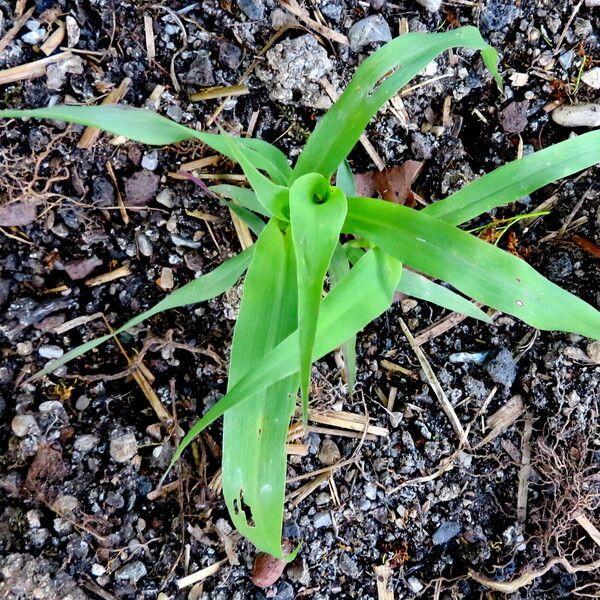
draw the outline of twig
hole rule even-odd
[[[468,447],[468,443],[466,439],[466,433],[451,404],[441,386],[427,358],[421,348],[417,345],[415,340],[403,319],[399,318],[399,322],[403,332],[412,348],[422,368],[429,383],[440,403],[461,443]]]
[[[19,81],[34,79],[46,75],[46,69],[49,65],[65,61],[73,56],[72,52],[68,50],[52,56],[15,67],[0,71],[0,85],[3,85]]]
[[[571,565],[566,558],[561,557],[551,559],[544,567],[536,570],[527,571],[518,577],[504,582],[491,579],[481,574],[471,570],[469,572],[470,577],[479,583],[489,588],[502,593],[510,594],[531,583],[536,579],[544,575],[553,568],[558,565],[562,566],[568,573],[573,574],[581,572],[592,572],[600,568],[600,560],[588,564],[578,565]]]
[[[185,577],[176,581],[179,590],[204,580],[218,572],[222,565],[224,565],[228,561],[227,557],[207,567]]]
[[[153,26],[153,22],[151,16],[145,13],[143,17],[144,21],[144,25],[147,60],[150,65],[154,59],[156,55],[155,46],[155,40]]]
[[[0,52],[1,54],[12,41],[16,36],[23,26],[29,19],[33,14],[35,10],[35,6],[31,8],[24,14],[15,21],[13,25],[4,36],[0,41]]]
[[[533,428],[533,420],[530,413],[525,413],[525,421],[522,439],[521,466],[519,472],[519,478],[517,500],[517,518],[520,523],[525,523],[527,516],[527,509],[529,481],[531,470],[531,439]]]
[[[305,23],[308,28],[322,35],[328,40],[334,41],[344,45],[349,45],[348,37],[326,26],[319,23],[310,17],[309,13],[298,4],[296,0],[280,0],[281,5],[298,18]]]

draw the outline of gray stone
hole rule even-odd
[[[514,358],[511,352],[508,349],[504,348],[499,351],[497,355],[486,364],[486,370],[492,380],[509,388],[511,387],[516,377],[517,371],[517,366]]]
[[[208,51],[203,50],[198,52],[187,73],[182,79],[187,83],[196,86],[207,87],[215,85],[215,82],[212,65]]]
[[[242,58],[242,51],[236,44],[226,41],[222,41],[219,46],[219,63],[231,69],[235,69],[240,66]]]
[[[569,106],[562,106],[555,109],[552,113],[552,119],[559,125],[570,128],[585,127],[600,127],[600,104],[586,103],[584,104],[577,104]]]
[[[342,553],[339,558],[338,565],[341,572],[348,577],[352,578],[356,578],[360,575],[361,571],[358,566],[355,560],[351,556],[346,553]]]
[[[417,2],[427,10],[431,12],[436,12],[440,9],[441,5],[441,0],[416,0]]]
[[[259,78],[267,84],[271,100],[285,104],[302,105],[314,108],[327,109],[331,104],[329,97],[322,91],[319,80],[331,70],[333,65],[325,50],[312,35],[308,34],[296,38],[284,40],[269,50],[266,55],[269,68],[259,68],[256,72]]]
[[[443,521],[439,526],[434,533],[432,537],[433,543],[435,545],[441,545],[447,543],[454,538],[461,532],[462,528],[460,524],[453,521]]]
[[[115,579],[123,581],[128,581],[133,584],[137,583],[141,579],[147,574],[147,570],[144,564],[139,559],[126,564],[115,572]]]
[[[39,429],[35,417],[32,415],[16,415],[11,422],[11,429],[16,436],[21,438],[31,434],[39,433]]]
[[[265,8],[263,0],[237,0],[238,6],[246,16],[251,20],[259,20],[264,18],[265,14]]]
[[[370,500],[375,500],[377,495],[377,487],[374,483],[370,481],[366,483],[365,488],[365,496]]]
[[[99,437],[91,434],[84,434],[77,437],[74,442],[73,446],[75,450],[83,454],[84,454],[94,449],[98,444],[100,440]]]
[[[316,529],[324,528],[329,527],[332,523],[332,521],[330,513],[326,511],[322,511],[316,513],[313,519],[313,524]]]
[[[113,460],[120,463],[128,462],[136,455],[138,448],[137,441],[133,433],[128,433],[112,438],[110,444],[110,455]]]
[[[325,439],[322,443],[320,451],[319,450],[318,458],[323,465],[329,466],[333,465],[338,462],[341,458],[341,454],[338,447],[333,440],[329,439]]]
[[[584,83],[589,86],[596,90],[600,89],[600,67],[595,67],[590,69],[583,74],[581,78]]]
[[[64,350],[58,346],[54,345],[43,345],[38,348],[38,353],[42,358],[51,359],[55,359],[60,358],[64,354]]]
[[[424,586],[416,577],[412,576],[408,578],[407,583],[412,592],[416,594],[420,592],[424,589]]]
[[[374,15],[363,19],[355,23],[348,32],[348,39],[352,50],[356,52],[366,45],[377,42],[386,42],[392,40],[390,29],[384,18],[380,15]]]
[[[159,158],[157,149],[152,151],[145,153],[141,161],[141,166],[145,169],[150,170],[148,171],[153,171],[157,168],[158,164],[158,158]]]
[[[86,277],[93,272],[95,268],[103,264],[101,260],[95,256],[83,259],[78,259],[64,264],[64,269],[72,280],[78,280]]]

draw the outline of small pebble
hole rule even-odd
[[[136,455],[138,448],[137,441],[133,433],[127,433],[112,439],[110,443],[110,455],[113,460],[120,463],[128,462],[130,460]]]
[[[259,20],[264,18],[265,14],[265,8],[264,4],[262,0],[236,0],[239,7],[246,16],[247,17],[252,20]]]
[[[72,16],[68,15],[65,20],[66,27],[67,33],[67,45],[70,49],[74,47],[79,43],[80,37],[80,29],[76,21]]]
[[[516,362],[511,352],[507,348],[502,348],[495,357],[486,364],[486,370],[491,379],[496,383],[502,384],[508,388],[512,386],[517,374],[517,367]]]
[[[143,256],[149,257],[153,254],[153,249],[152,245],[144,233],[139,233],[136,238],[137,243],[139,251]]]
[[[152,150],[151,152],[145,153],[141,161],[141,166],[149,171],[153,171],[157,168],[158,164],[158,153],[156,150]]]
[[[24,437],[31,433],[32,433],[39,429],[36,420],[33,415],[16,415],[13,419],[11,423],[11,427],[14,434],[18,437]]]
[[[370,481],[366,483],[365,488],[365,496],[370,500],[375,500],[377,495],[377,487],[374,483]]]
[[[361,571],[356,562],[355,559],[346,553],[342,553],[339,559],[338,564],[340,571],[345,575],[353,579],[358,578],[361,573]]]
[[[115,572],[115,579],[123,581],[128,581],[133,584],[137,583],[142,578],[147,574],[147,570],[144,564],[139,559],[126,564]]]
[[[96,563],[92,565],[91,570],[91,574],[96,577],[100,577],[106,573],[106,569],[101,565]]]
[[[597,90],[600,89],[600,67],[595,67],[588,70],[582,75],[581,80],[587,85]]]
[[[435,12],[439,10],[441,6],[442,0],[416,0],[418,4],[422,6],[427,10],[431,12]]]
[[[332,521],[330,513],[325,511],[321,511],[323,512],[318,512],[314,515],[313,522],[315,528],[318,529],[328,527],[332,524]]]
[[[341,455],[339,449],[333,440],[329,439],[325,439],[322,444],[318,456],[318,458],[323,465],[331,466],[336,463],[341,459]]]
[[[172,269],[167,267],[163,267],[161,271],[161,276],[157,282],[160,287],[165,290],[171,290],[174,286],[174,281]]]
[[[17,353],[21,356],[27,356],[31,354],[33,349],[33,345],[30,341],[27,341],[23,342],[17,343],[16,347]]]
[[[597,364],[600,364],[600,341],[593,341],[588,344],[586,349],[588,357]]]
[[[559,125],[572,128],[581,127],[600,127],[600,104],[585,103],[587,104],[578,104],[570,106],[562,106],[555,109],[552,113],[552,120]]]
[[[46,29],[40,28],[30,31],[21,37],[21,40],[25,43],[31,45],[38,45],[43,41],[46,36]]]
[[[462,528],[460,524],[453,521],[443,521],[439,526],[434,533],[432,537],[433,543],[435,545],[441,545],[447,543],[454,538],[461,532]]]
[[[415,577],[413,576],[408,578],[407,583],[413,593],[420,593],[424,588],[423,584]]]
[[[38,348],[38,353],[42,358],[51,359],[57,359],[63,356],[64,350],[58,346],[54,345],[43,345]]]
[[[386,42],[392,40],[390,29],[384,18],[380,15],[373,15],[357,22],[352,26],[348,32],[348,39],[352,50],[356,52],[366,45],[377,42]]]
[[[84,454],[94,449],[98,444],[100,440],[97,436],[90,434],[84,434],[77,437],[74,442],[73,446],[75,450],[83,454]]]
[[[164,189],[160,191],[155,200],[160,204],[168,208],[173,208],[173,195],[174,195],[172,190],[168,188],[164,188]]]

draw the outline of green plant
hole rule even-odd
[[[227,393],[190,429],[174,455],[175,462],[193,438],[223,414],[223,492],[230,514],[237,529],[260,549],[280,558],[286,468],[285,443],[299,388],[306,420],[311,362],[340,346],[344,349],[349,385],[352,389],[355,368],[354,341],[357,332],[388,309],[397,290],[487,322],[487,315],[464,297],[428,279],[441,279],[479,302],[519,318],[535,328],[560,330],[600,339],[600,312],[544,278],[524,261],[458,228],[463,223],[600,161],[600,132],[587,133],[506,165],[468,185],[445,200],[435,202],[420,211],[379,200],[357,197],[346,159],[367,124],[383,104],[439,54],[452,47],[476,48],[500,85],[496,51],[486,44],[475,27],[466,27],[443,33],[429,34],[409,33],[388,43],[361,64],[342,96],[319,122],[292,170],[284,154],[266,142],[196,131],[144,110],[113,106],[84,107],[57,106],[40,110],[0,110],[0,116],[47,118],[94,126],[147,144],[162,145],[196,138],[240,164],[253,190],[227,185],[212,186],[258,236],[257,243],[207,274],[181,287],[148,311],[125,323],[114,336],[163,310],[203,301],[227,290],[247,271],[241,306],[232,342]],[[35,376],[42,376],[113,337],[107,335],[79,346],[47,366]],[[339,234],[354,235],[354,241],[341,245]],[[323,298],[327,272],[331,286]]]

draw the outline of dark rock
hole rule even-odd
[[[460,533],[462,528],[460,524],[456,522],[452,521],[443,521],[439,526],[434,533],[432,537],[433,543],[435,545],[441,545],[447,543],[454,538]]]
[[[521,16],[522,12],[513,1],[508,2],[501,0],[490,0],[481,13],[480,22],[483,31],[496,31],[501,30],[517,20]]]
[[[348,33],[348,37],[351,49],[357,51],[364,46],[377,42],[385,42],[391,40],[391,33],[388,25],[384,18],[380,15],[373,15],[357,22],[351,27]]]
[[[115,192],[112,184],[105,177],[94,177],[92,184],[92,202],[100,207],[115,206]]]
[[[64,264],[64,269],[72,280],[82,279],[89,275],[95,268],[103,264],[101,260],[94,256],[90,258],[75,260]]]
[[[508,349],[504,348],[499,351],[497,355],[486,364],[486,370],[491,379],[496,383],[498,383],[510,388],[515,380],[517,372],[517,367],[516,362],[511,352]]]
[[[143,170],[137,172],[133,175],[125,180],[124,185],[126,198],[128,206],[144,206],[148,204],[155,198],[158,188],[160,180],[160,176],[150,171]]]
[[[355,559],[346,553],[342,553],[339,559],[338,564],[340,571],[345,575],[351,578],[355,578],[359,576],[361,571],[356,562]]]
[[[242,51],[237,45],[226,41],[222,41],[219,47],[219,63],[229,68],[234,69],[239,68],[242,58]]]
[[[0,279],[0,308],[6,303],[9,297],[10,292],[11,288],[11,281],[7,279]]]
[[[547,275],[552,281],[559,282],[572,274],[573,270],[573,263],[568,253],[564,252],[559,252],[555,255],[550,257],[548,267]]]
[[[522,133],[528,124],[527,117],[527,112],[529,108],[529,101],[524,101],[522,102],[513,102],[503,109],[499,115],[500,123],[506,133]]]
[[[213,69],[209,54],[207,51],[199,51],[196,57],[192,63],[187,73],[183,78],[185,82],[193,86],[208,87],[215,85]]]
[[[6,227],[15,226],[22,226],[30,224],[37,218],[37,203],[35,202],[17,201],[19,202],[10,202],[0,206],[0,226]]]
[[[259,20],[264,18],[265,14],[265,6],[262,0],[237,0],[237,4],[244,14],[251,20]]]

